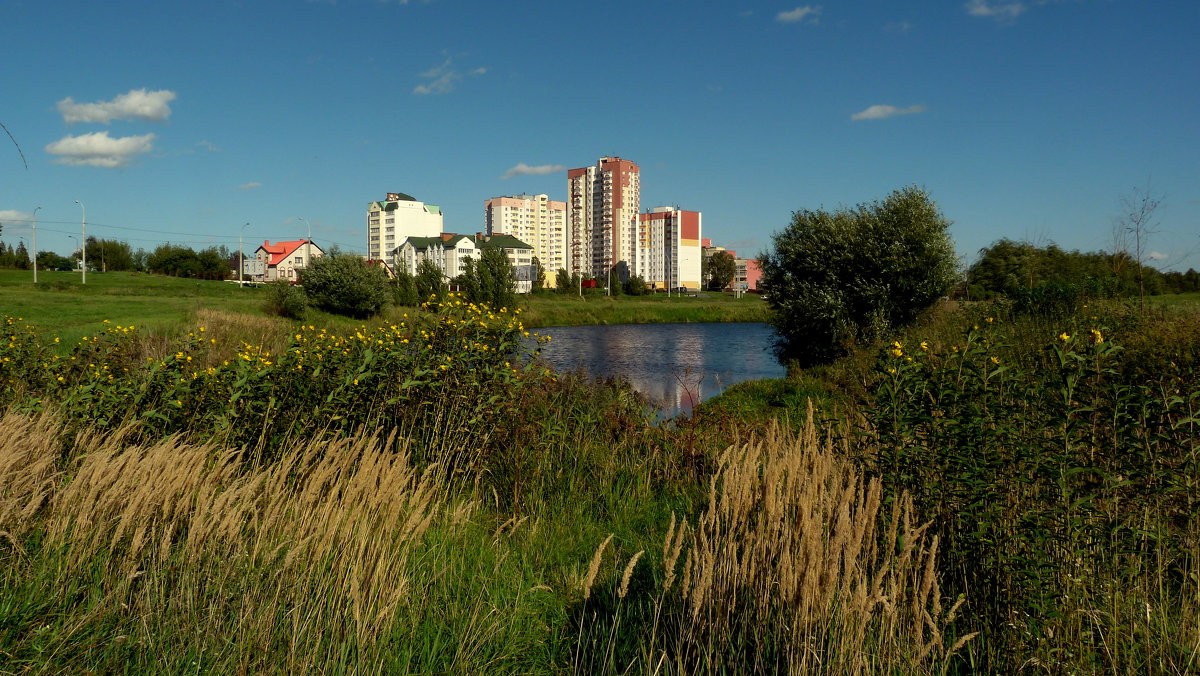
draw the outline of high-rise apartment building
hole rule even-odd
[[[638,240],[638,222],[640,207],[640,169],[636,163],[616,157],[601,157],[594,166],[568,170],[568,245],[567,249],[568,271],[586,276],[604,275],[616,263],[625,261],[631,272],[637,268]]]
[[[546,272],[547,286],[554,286],[556,271],[567,268],[567,207],[565,202],[550,200],[546,194],[533,195],[522,194],[514,196],[495,197],[485,202],[486,231],[488,235],[510,235],[532,246],[533,252]]]
[[[699,288],[701,283],[701,264],[703,257],[701,242],[702,216],[700,212],[682,210],[675,207],[657,207],[639,215],[637,265],[630,268],[632,273],[641,276],[646,283],[657,289]]]
[[[439,206],[420,202],[411,196],[401,193],[388,193],[386,200],[369,203],[367,214],[367,260],[391,260],[391,252],[408,237],[439,237],[443,231],[443,216]]]

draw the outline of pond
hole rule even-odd
[[[787,373],[771,353],[773,329],[765,323],[680,323],[549,327],[536,330],[539,334],[552,336],[552,340],[542,346],[542,357],[559,372],[580,369],[595,377],[621,376],[659,407],[662,415],[668,417],[690,412],[696,404],[719,394],[727,387],[746,380],[784,377]]]

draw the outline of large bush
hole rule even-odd
[[[873,340],[894,329],[908,324],[946,292],[955,278],[956,262],[948,223],[926,191],[913,186],[894,191],[883,200],[830,212],[823,209],[795,211],[790,225],[773,236],[773,250],[761,256],[762,284],[774,313],[773,322],[779,335],[778,354],[782,360],[805,366],[829,362],[843,355],[857,342]]]
[[[267,295],[263,310],[269,314],[297,320],[304,319],[308,303],[304,290],[291,284],[286,280],[277,280],[267,286]]]
[[[367,265],[366,261],[356,256],[326,256],[313,259],[308,268],[304,270],[301,278],[306,293],[312,304],[328,312],[363,319],[377,314],[388,300],[389,292],[387,275],[381,267]]]

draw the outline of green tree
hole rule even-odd
[[[417,291],[416,278],[405,269],[402,268],[397,270],[395,278],[392,283],[393,302],[399,306],[416,306],[421,302],[420,297]]]
[[[624,261],[620,261],[611,267],[609,272],[603,280],[601,285],[608,285],[608,290],[610,295],[615,296],[620,295],[623,291],[626,282],[630,276],[629,265]]]
[[[446,282],[441,270],[429,258],[424,258],[417,264],[415,282],[419,298],[423,301],[428,299],[435,294],[442,296],[446,290]]]
[[[893,192],[883,200],[830,212],[823,209],[795,211],[789,227],[773,235],[773,249],[761,257],[762,280],[778,336],[777,353],[781,360],[806,366],[830,362],[845,354],[857,343],[881,338],[893,329],[907,325],[945,293],[956,278],[956,259],[946,220],[926,191],[911,186]]]
[[[572,276],[564,269],[560,268],[556,273],[555,289],[557,293],[564,295],[570,294],[575,292],[577,286],[573,281]]]
[[[735,278],[737,269],[736,261],[732,255],[725,251],[717,251],[707,258],[704,262],[705,269],[703,273],[707,281],[707,289],[712,290],[722,290],[728,288]]]
[[[30,255],[22,239],[13,253],[13,262],[15,267],[23,270],[30,269],[32,265]]]
[[[130,245],[126,242],[88,237],[87,242],[87,256],[89,263],[89,267],[95,267],[102,271],[126,271],[134,269],[133,253]]]
[[[373,316],[382,309],[389,297],[387,273],[381,267],[368,265],[366,261],[357,256],[348,255],[344,256],[322,256],[313,259],[307,268],[302,271],[301,280],[306,294],[313,305],[328,312],[363,319]]]
[[[638,275],[633,275],[624,283],[624,291],[627,295],[634,296],[643,296],[649,294],[649,288],[643,278]]]
[[[451,281],[458,287],[458,291],[469,301],[474,302],[481,302],[481,284],[477,266],[477,261],[473,258],[468,257],[463,262],[463,272]]]
[[[71,258],[62,256],[52,251],[39,251],[37,256],[38,266],[40,270],[52,270],[61,268],[70,269],[74,268],[74,262]]]
[[[486,247],[481,250],[479,259],[475,266],[475,271],[478,276],[479,284],[478,297],[470,300],[486,303],[494,308],[511,307],[516,306],[516,282],[512,265],[503,249],[499,247]]]
[[[547,280],[546,276],[546,272],[539,258],[535,256],[532,259],[532,263],[535,268],[535,275],[532,281],[532,292],[536,293],[541,291],[545,288]]]
[[[195,251],[187,247],[178,246],[167,243],[156,247],[154,251],[148,255],[146,263],[148,271],[153,273],[179,277],[198,277],[200,270],[200,264]],[[95,259],[89,256],[89,267],[95,265]],[[75,257],[79,258],[78,251]]]

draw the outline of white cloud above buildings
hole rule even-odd
[[[114,120],[135,120],[155,122],[165,122],[171,115],[170,102],[176,99],[177,95],[169,90],[149,91],[143,88],[120,94],[110,101],[102,101],[90,103],[76,103],[70,96],[57,102],[57,107],[67,124],[86,123],[97,123],[108,124]]]
[[[915,114],[924,112],[928,109],[923,105],[915,105],[904,108],[900,108],[892,105],[872,105],[864,110],[852,115],[851,120],[856,121],[863,120],[884,119],[900,115]]]
[[[566,170],[565,165],[550,164],[531,166],[521,162],[505,171],[500,178],[506,180],[516,176],[535,175],[547,175],[564,171]]]
[[[128,166],[139,157],[153,150],[154,133],[149,134],[116,138],[110,137],[107,131],[68,136],[45,146],[45,151],[58,157],[55,163],[76,166],[91,166],[107,168],[119,168]]]
[[[818,23],[820,14],[822,10],[822,6],[818,5],[803,5],[795,8],[791,10],[779,12],[776,16],[776,20],[782,23],[796,23],[803,22],[813,24]]]
[[[257,182],[249,182],[237,186],[237,189],[242,190],[253,190],[261,187],[263,183]]]

